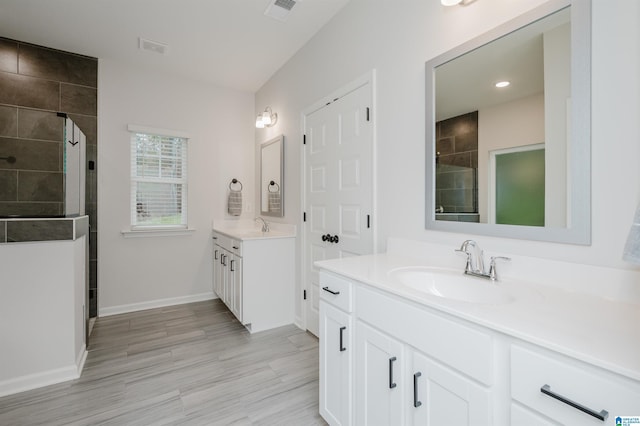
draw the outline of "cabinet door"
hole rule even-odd
[[[320,355],[320,415],[331,425],[350,425],[352,421],[352,381],[353,373],[352,369],[354,349],[352,343],[352,321],[351,316],[341,311],[321,299],[319,311]]]
[[[410,424],[435,426],[444,425],[491,425],[490,408],[490,395],[488,390],[457,373],[439,364],[417,351],[413,351],[411,355],[411,366],[407,389],[410,395],[408,399],[409,419]]]
[[[405,386],[403,381],[404,373],[404,345],[387,335],[358,320],[357,323],[356,337],[357,341],[356,362],[356,420],[358,425],[399,425],[404,423],[403,406],[405,399],[404,395]]]
[[[219,277],[221,266],[220,259],[221,251],[220,247],[214,244],[213,251],[213,290],[216,295],[222,300],[220,277]]]
[[[225,268],[226,251],[218,246],[219,251],[218,256],[216,275],[215,281],[216,281],[218,297],[226,304],[225,284],[226,276],[226,266]]]
[[[228,276],[229,286],[231,293],[230,310],[242,324],[243,318],[243,293],[242,270],[242,258],[236,255],[230,255],[230,260],[228,266]]]
[[[233,297],[234,299],[232,276],[230,270],[231,261],[233,260],[233,254],[226,250],[225,249],[224,256],[224,260],[223,264],[224,266],[224,270],[223,274],[224,276],[223,280],[224,290],[224,302],[231,311],[233,304]]]

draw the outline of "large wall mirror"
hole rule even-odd
[[[573,4],[566,0],[553,0],[517,18],[426,63],[426,227],[443,231],[590,245],[590,1],[580,1]]]
[[[261,215],[283,217],[284,215],[283,183],[284,153],[284,136],[281,135],[260,145],[260,167]]]

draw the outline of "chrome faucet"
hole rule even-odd
[[[262,217],[257,217],[253,220],[256,221],[261,221],[262,223],[262,227],[261,231],[264,232],[269,232],[269,223],[265,221]]]
[[[496,260],[504,260],[508,261],[512,259],[501,256],[490,257],[489,273],[485,272],[483,252],[475,241],[471,240],[465,240],[457,251],[467,255],[467,261],[465,267],[464,273],[468,275],[489,279],[492,281],[497,281]]]

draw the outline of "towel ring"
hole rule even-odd
[[[233,191],[235,191],[232,187],[233,184],[239,184],[240,186],[239,192],[240,191],[242,191],[243,187],[241,182],[235,178],[233,178],[229,185],[229,189]]]
[[[273,181],[270,181],[268,188],[268,192],[273,193],[277,193],[281,190],[280,189],[279,185],[272,180]],[[273,192],[271,189],[272,186],[275,186],[275,190]]]

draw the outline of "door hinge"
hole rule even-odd
[[[306,222],[306,212],[303,212],[303,222]]]
[[[370,228],[371,227],[370,220],[370,215],[367,215],[367,228]]]
[[[306,134],[303,134],[303,145],[306,145]]]
[[[370,121],[370,109],[368,106],[366,109],[366,121]]]
[[[306,300],[307,298],[307,291],[305,290],[303,290],[303,299]]]

